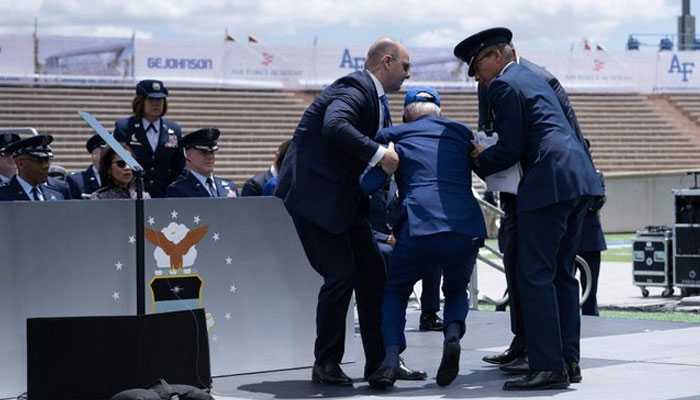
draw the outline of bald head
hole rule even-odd
[[[391,38],[385,37],[378,39],[370,46],[365,63],[365,68],[369,71],[381,82],[383,87],[386,92],[393,92],[399,90],[404,80],[410,78],[410,63],[408,51],[404,45]]]

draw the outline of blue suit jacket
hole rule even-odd
[[[463,233],[475,237],[486,238],[486,231],[483,215],[471,189],[471,161],[469,155],[472,149],[473,134],[465,125],[450,119],[429,115],[409,123],[380,130],[376,139],[379,143],[386,144],[393,141],[400,160],[400,165],[396,175],[400,199],[404,211],[398,218],[396,225],[408,224],[410,236],[422,236],[445,232]],[[376,182],[376,175],[383,172],[378,165],[363,176],[362,185],[368,182]]]
[[[374,84],[368,72],[362,71],[352,73],[336,81],[324,90],[306,110],[293,136],[292,142],[285,156],[279,175],[279,181],[275,192],[276,196],[282,198],[287,207],[327,231],[337,233],[345,232],[359,211],[366,213],[366,198],[364,210],[360,211],[363,198],[358,182],[359,177],[378,148],[378,144],[373,141],[379,122],[379,101]]]
[[[72,199],[83,199],[82,194],[90,194],[99,188],[98,182],[91,164],[85,171],[73,172],[66,177],[66,181],[69,186]]]
[[[27,193],[22,188],[15,174],[7,185],[0,186],[0,201],[22,201],[24,200],[29,201],[30,199]],[[62,193],[45,183],[38,186],[45,200],[49,201],[60,200],[64,200],[65,198]]]
[[[146,127],[142,127],[142,120],[133,116],[116,121],[114,136],[117,141],[127,143],[133,151],[135,158],[145,170],[144,189],[154,198],[164,197],[168,185],[177,179],[182,172],[185,165],[184,155],[178,143],[181,138],[181,129],[177,123],[161,117],[159,140],[155,152],[151,148],[145,132]]]
[[[166,193],[166,197],[211,197],[209,192],[200,182],[195,176],[188,172],[186,175],[182,175],[179,179],[168,186]],[[235,184],[231,181],[214,176],[214,181],[217,191],[218,197],[238,197],[238,190]]]
[[[576,198],[582,195],[604,195],[590,158],[571,127],[553,90],[543,79],[522,65],[512,63],[502,75],[494,79],[488,87],[487,99],[495,115],[495,128],[499,135],[499,141],[478,156],[479,170],[484,175],[489,175],[520,162],[523,172],[518,189],[518,211],[528,211]]]

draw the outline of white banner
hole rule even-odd
[[[129,39],[49,36],[39,39],[36,66],[34,60],[34,41],[32,35],[2,35],[0,39],[0,81],[22,81],[37,78],[44,81],[78,83],[101,83],[120,82],[132,84],[141,79],[156,78],[171,84],[180,84],[261,88],[318,89],[351,72],[363,70],[367,48],[323,45],[271,46],[256,43],[218,42],[190,42],[144,39]],[[644,93],[700,92],[700,78],[695,77],[696,66],[700,67],[700,52],[692,51],[681,52],[593,51],[525,53],[521,55],[542,66],[554,74],[569,92],[621,92]],[[475,81],[467,76],[467,66],[454,58],[451,47],[437,48],[410,48],[411,78],[404,83],[405,88],[416,85],[430,85],[442,90],[460,89],[475,90]]]
[[[4,35],[0,37],[0,81],[15,81],[28,79],[34,76],[34,56],[33,52],[34,48],[33,39],[32,35]]]
[[[38,78],[47,81],[78,83],[105,83],[132,82],[133,43],[132,39],[113,38],[71,37],[53,36],[39,38],[38,49]]]

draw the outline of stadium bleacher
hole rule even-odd
[[[606,173],[696,169],[700,167],[700,134],[695,123],[700,119],[700,95],[675,95],[661,98],[638,94],[572,94],[571,99],[584,134],[592,142],[593,154],[597,167]],[[219,142],[221,149],[217,159],[217,175],[230,178],[240,185],[251,176],[269,167],[276,148],[281,141],[291,136],[305,108],[317,93],[274,90],[170,87],[168,117],[179,123],[186,133],[201,127],[216,126],[223,132]],[[4,85],[0,87],[0,127],[34,127],[41,133],[54,134],[55,162],[71,171],[84,169],[90,161],[84,147],[85,140],[94,132],[78,117],[77,110],[89,111],[109,130],[113,129],[115,120],[131,115],[132,86]],[[475,92],[443,92],[442,96],[443,114],[475,127],[477,118],[477,100]],[[394,123],[400,123],[403,94],[389,95]],[[658,105],[660,101],[680,110],[677,116],[664,112]],[[680,122],[678,116],[687,119]]]

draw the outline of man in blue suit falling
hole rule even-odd
[[[580,325],[578,283],[574,277],[575,267],[574,263],[584,216],[594,196],[603,195],[602,188],[583,144],[570,125],[552,88],[539,76],[524,66],[515,63],[508,30],[504,28],[493,28],[472,35],[456,46],[453,54],[467,63],[479,84],[487,86],[487,99],[493,110],[495,127],[500,139],[494,146],[484,149],[477,145],[472,155],[478,168],[487,176],[520,162],[523,172],[517,194],[518,251],[517,278],[522,305],[530,368],[530,375],[504,383],[504,390],[561,389],[581,380],[579,361]]]
[[[438,93],[430,87],[415,87],[406,94],[404,105],[404,125],[379,130],[376,140],[380,143],[394,143],[400,162],[396,177],[402,211],[394,227],[397,238],[387,273],[387,282],[382,305],[382,331],[386,354],[382,366],[368,379],[371,386],[381,388],[394,385],[399,364],[399,354],[407,347],[404,333],[407,302],[415,283],[431,269],[440,266],[444,277],[443,290],[445,298],[444,315],[444,346],[442,359],[437,375],[437,383],[442,386],[450,384],[459,373],[460,339],[465,334],[465,321],[468,311],[467,289],[478,252],[486,235],[483,214],[471,190],[471,161],[469,155],[472,149],[473,134],[465,125],[440,116],[440,101]],[[387,177],[382,168],[376,167],[362,176],[361,186],[365,192],[372,192],[381,186]]]

